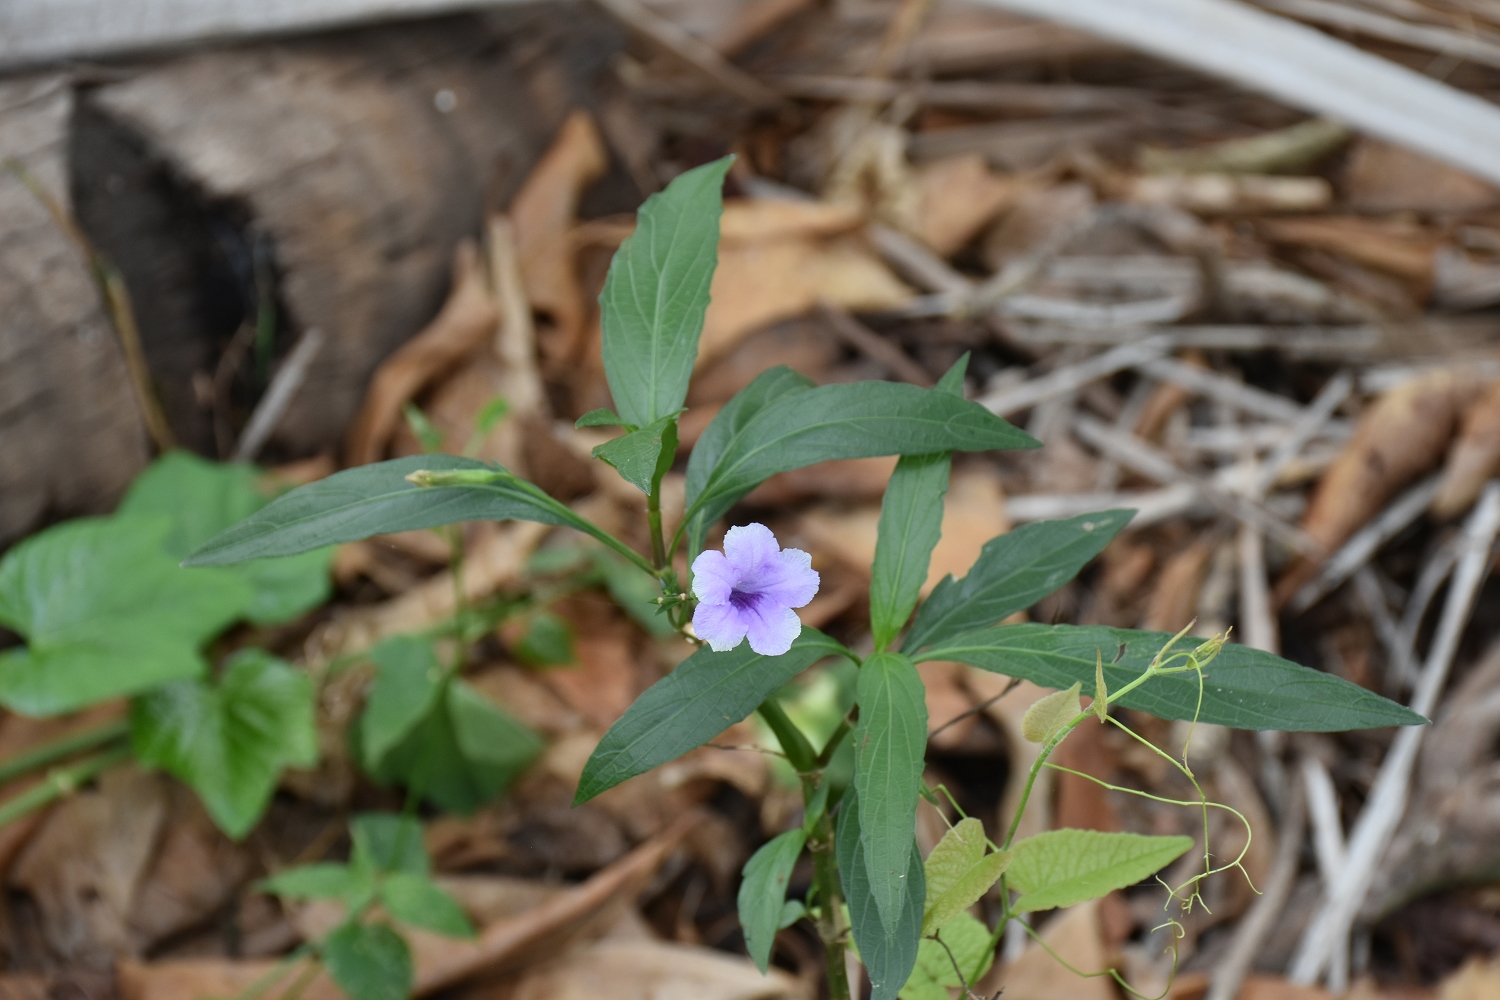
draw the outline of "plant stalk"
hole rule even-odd
[[[41,783],[14,796],[0,804],[0,828],[68,795],[107,769],[130,758],[131,751],[128,746],[122,746],[68,766],[49,771]]]
[[[660,503],[660,482],[658,479],[648,497],[647,515],[652,549],[652,561],[658,570],[665,570],[668,565],[667,551],[663,535],[662,517]]]
[[[0,762],[0,786],[20,777],[78,753],[91,750],[127,736],[129,732],[129,720],[119,719],[94,728],[74,733],[69,733]]]
[[[848,933],[843,914],[843,900],[834,848],[834,828],[830,817],[825,814],[819,821],[809,845],[814,861],[814,880],[820,905],[817,929],[824,948],[826,971],[830,1000],[851,1000],[851,990],[845,963],[846,942]]]
[[[757,710],[776,736],[790,763],[799,774],[806,774],[818,768],[817,756],[804,735],[786,714],[779,702],[773,696],[765,700]]]

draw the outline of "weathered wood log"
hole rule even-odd
[[[109,510],[148,457],[146,436],[118,340],[106,315],[85,255],[15,173],[0,172],[0,389],[0,547],[52,517]],[[0,158],[11,158],[66,208],[70,202],[67,178],[67,127],[74,99],[66,77],[48,75],[0,82]]]
[[[547,3],[540,6],[197,53],[159,64],[84,94],[74,166],[81,221],[97,244],[120,266],[137,304],[144,345],[174,432],[190,447],[212,451],[211,403],[203,398],[218,358],[241,322],[254,316],[256,295],[245,261],[257,240],[271,247],[279,309],[278,354],[310,327],[323,331],[324,345],[271,440],[268,457],[294,457],[336,447],[376,365],[431,318],[443,299],[453,245],[478,230],[486,198],[508,199],[570,106],[588,102],[584,84],[622,44],[621,30],[585,3]]]

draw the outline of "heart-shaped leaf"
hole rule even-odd
[[[201,673],[206,668],[197,648],[241,615],[252,599],[250,586],[230,572],[187,573],[162,548],[172,523],[164,517],[125,516],[70,521],[36,534],[12,548],[0,561],[0,622],[26,638],[27,647],[0,652],[0,703],[22,714],[41,716],[57,714]]]
[[[1044,832],[1014,844],[1007,882],[1021,894],[1011,909],[1018,913],[1062,907],[1101,897],[1114,890],[1136,884],[1165,867],[1192,847],[1193,839],[1187,836],[1153,836],[1072,829]]]
[[[132,742],[139,762],[168,771],[194,789],[217,824],[233,838],[244,837],[263,813],[284,766],[310,766],[317,761],[312,682],[306,674],[261,650],[249,649],[236,654],[217,683],[195,680],[166,684],[134,700],[131,713]]]
[[[927,936],[946,926],[952,920],[979,900],[1003,875],[1010,860],[1009,852],[987,853],[987,843],[982,823],[971,817],[963,820],[948,831],[934,848],[924,865],[927,887],[922,934]]]

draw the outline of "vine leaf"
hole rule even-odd
[[[982,822],[972,817],[963,820],[948,831],[929,855],[924,868],[927,888],[922,933],[926,937],[943,928],[981,898],[1005,872],[1011,860],[1008,852],[986,853],[987,844]]]
[[[990,946],[989,931],[979,920],[967,913],[960,913],[937,934],[941,941],[925,936],[920,943],[915,966],[899,995],[902,1000],[950,1000],[952,988],[973,987],[991,967],[994,955]]]
[[[1022,717],[1021,730],[1024,739],[1032,743],[1045,744],[1065,729],[1081,710],[1079,695],[1082,687],[1081,682],[1075,682],[1070,688],[1043,697],[1030,706]]]
[[[1043,832],[1013,845],[1008,882],[1021,893],[1012,910],[1019,913],[1062,907],[1101,897],[1114,890],[1136,884],[1170,864],[1194,845],[1191,836],[1154,836],[1072,829]]]

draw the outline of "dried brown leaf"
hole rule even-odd
[[[1469,508],[1477,498],[1485,482],[1500,472],[1500,382],[1492,382],[1465,413],[1458,436],[1448,454],[1440,485],[1431,507],[1433,515],[1442,519],[1451,519]]]
[[[476,245],[466,240],[455,249],[452,286],[447,301],[431,323],[382,364],[373,378],[360,411],[349,429],[345,455],[349,466],[378,461],[401,420],[401,406],[413,398],[424,386],[453,368],[489,340],[500,318],[487,286],[487,279]]]
[[[1373,212],[1411,211],[1432,212],[1466,212],[1494,206],[1500,199],[1500,192],[1493,186],[1453,167],[1406,148],[1368,137],[1361,137],[1353,146],[1343,173],[1342,189],[1346,200],[1355,210]]]
[[[1015,203],[1026,188],[1018,178],[992,173],[984,157],[976,153],[936,161],[920,168],[916,180],[920,205],[914,234],[940,256],[949,257],[968,244],[999,215]]]
[[[1320,480],[1302,520],[1302,529],[1329,554],[1376,514],[1389,498],[1440,462],[1465,410],[1481,389],[1476,375],[1462,369],[1442,369],[1411,379],[1386,393],[1364,413],[1352,438]],[[1317,563],[1301,557],[1277,581],[1272,602],[1279,608],[1317,571]]]
[[[575,245],[572,235],[582,191],[604,174],[608,164],[607,152],[593,120],[586,111],[577,110],[567,118],[553,142],[512,201],[508,213],[512,221],[525,294],[533,310],[545,317],[547,324],[539,333],[538,346],[550,370],[557,370],[575,357],[585,334],[590,309],[578,276]]]
[[[1062,996],[1073,1000],[1114,1000],[1116,993],[1109,977],[1079,978],[1038,945],[1033,944],[1014,962],[995,967],[974,990],[977,995],[988,996],[1003,987],[1005,1000],[1056,1000]],[[1070,907],[1048,923],[1041,936],[1050,948],[1075,968],[1087,972],[1101,971],[1109,965],[1096,900]]]

